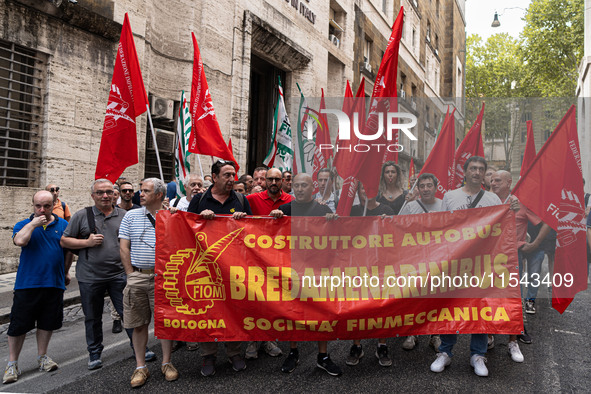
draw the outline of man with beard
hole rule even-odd
[[[280,206],[288,203],[294,199],[293,197],[282,190],[282,174],[280,170],[275,168],[271,168],[266,173],[266,177],[265,182],[266,190],[259,193],[251,194],[246,197],[251,207],[253,215],[269,215],[271,211],[278,209]],[[275,342],[267,341],[263,343],[263,348],[267,354],[273,357],[281,356],[282,352]],[[249,359],[254,359],[258,358],[257,342],[251,341],[247,346],[245,358]]]
[[[284,215],[296,217],[300,216],[327,216],[327,220],[331,218],[333,214],[331,210],[325,205],[319,204],[314,198],[314,187],[312,177],[304,173],[299,173],[294,177],[293,184],[295,199],[281,206],[277,209],[271,211],[270,216],[279,218]],[[317,367],[322,369],[332,376],[338,376],[342,374],[341,368],[332,361],[327,352],[327,341],[318,341],[318,346]],[[296,341],[290,341],[290,352],[283,364],[281,370],[286,373],[291,373],[296,367],[299,361],[299,353]]]
[[[204,192],[194,196],[188,208],[188,212],[199,214],[205,219],[211,220],[215,218],[217,214],[232,215],[235,221],[253,213],[252,212],[248,200],[241,194],[234,191],[233,188],[236,171],[236,164],[231,161],[225,160],[218,160],[212,166],[213,185]],[[200,373],[204,376],[213,376],[215,372],[216,355],[218,350],[218,342],[202,342],[201,347],[203,362]],[[235,342],[225,342],[226,346],[226,353],[234,371],[241,371],[246,368],[246,364],[241,355],[241,342],[233,341]]]
[[[133,186],[130,182],[124,181],[120,183],[120,192],[121,202],[117,206],[127,211],[134,209],[140,208],[140,205],[134,204],[132,200],[134,194],[134,190]]]

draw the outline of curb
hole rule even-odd
[[[80,292],[78,291],[72,291],[64,294],[64,298],[63,305],[64,303],[64,308],[70,306],[81,303]],[[6,307],[4,308],[0,308],[0,324],[5,324],[10,322],[10,317],[11,307]]]

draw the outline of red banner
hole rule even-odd
[[[350,217],[329,221],[321,217],[269,219],[253,218],[235,220],[225,217],[207,221],[192,213],[160,211],[157,222],[155,334],[159,337],[189,341],[296,340],[325,340],[401,336],[440,333],[488,333],[519,334],[523,326],[520,293],[517,285],[517,255],[514,213],[505,205],[493,207],[459,211],[382,218],[368,217]]]

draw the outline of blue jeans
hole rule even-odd
[[[528,284],[527,289],[526,300],[535,300],[542,280],[541,275],[541,268],[545,255],[544,250],[538,249],[531,253],[523,253],[522,251],[518,251],[519,267],[519,275],[520,281],[523,274],[523,259],[527,259],[527,280]],[[532,279],[533,274],[537,274],[536,276],[537,280]],[[537,282],[537,286],[533,286],[531,282]],[[520,285],[521,294],[523,297],[523,291]]]
[[[85,325],[87,349],[91,357],[96,356],[100,357],[104,347],[103,344],[102,318],[104,306],[104,300],[105,292],[107,292],[117,313],[123,318],[123,290],[127,284],[126,276],[123,275],[119,277],[105,282],[92,283],[86,282],[78,282],[80,293],[83,312],[85,316]],[[127,334],[131,341],[133,329],[126,329]]]
[[[471,356],[476,354],[484,356],[486,354],[488,345],[488,334],[471,334],[471,341],[470,346]],[[452,357],[452,349],[457,341],[458,334],[440,334],[441,344],[439,348],[439,352],[448,354],[448,356]]]

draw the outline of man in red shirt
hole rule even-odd
[[[261,192],[248,195],[246,197],[250,205],[253,215],[262,215],[267,216],[273,210],[278,209],[281,205],[286,204],[292,201],[294,197],[282,191],[282,173],[279,169],[271,168],[266,172],[265,183],[267,189]],[[262,346],[266,353],[273,357],[276,357],[282,354],[281,349],[277,346],[275,342],[267,341]],[[257,342],[249,342],[246,350],[245,359],[254,359],[258,358]]]
[[[294,197],[282,191],[282,174],[280,170],[275,168],[272,168],[267,171],[265,180],[266,190],[258,193],[251,194],[246,197],[251,207],[253,215],[268,215],[273,209],[278,209],[280,205],[286,204],[293,200]]]

